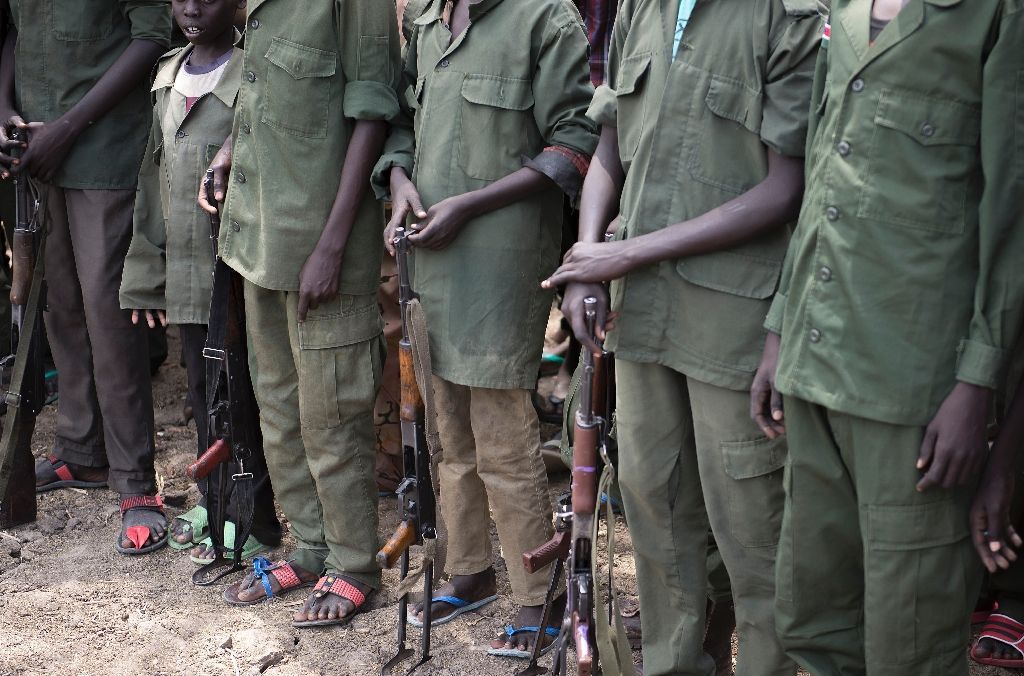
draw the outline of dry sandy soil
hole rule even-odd
[[[199,588],[188,582],[194,567],[184,554],[167,548],[149,556],[129,557],[117,554],[113,547],[119,524],[115,495],[107,491],[62,491],[40,495],[38,522],[0,534],[0,676],[19,674],[201,674],[237,676],[265,673],[274,676],[340,675],[374,675],[393,652],[397,599],[387,591],[397,581],[396,573],[385,572],[385,591],[372,598],[371,608],[345,629],[296,630],[289,626],[290,615],[301,602],[301,594],[248,609],[229,608],[221,599],[221,587]],[[172,332],[170,357],[155,379],[157,469],[166,495],[176,503],[169,514],[178,514],[199,497],[183,472],[195,452],[194,427],[183,425],[184,370],[177,365],[178,342]],[[486,644],[512,614],[514,605],[504,598],[465,619],[434,629],[434,659],[417,673],[442,675],[509,676],[526,664],[486,656]],[[635,599],[635,579],[628,533],[620,519],[616,527],[616,580],[625,602]],[[54,411],[49,407],[39,418],[34,453],[45,455],[53,433]],[[382,499],[380,509],[381,537],[396,523],[397,513],[393,499]],[[565,489],[565,475],[552,478],[552,496]],[[994,676],[1011,672],[974,668],[971,676]],[[507,576],[499,568],[499,583],[507,594]]]

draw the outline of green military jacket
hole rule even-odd
[[[584,115],[593,91],[588,75],[587,42],[578,13],[568,0],[485,0],[470,6],[470,27],[455,40],[441,19],[445,0],[431,0],[416,18],[412,2],[405,18],[410,24],[403,71],[403,117],[396,123],[374,177],[380,195],[386,193],[390,167],[403,166],[411,175],[427,208],[447,197],[480,189],[517,170],[551,146],[561,146],[589,157],[596,145],[595,125]],[[449,382],[485,388],[533,388],[536,380],[552,295],[540,289],[540,282],[556,268],[559,257],[564,195],[555,186],[530,198],[471,220],[449,247],[441,251],[415,250],[413,284],[421,299],[427,319],[434,373]]]
[[[805,199],[778,294],[766,324],[783,335],[776,383],[781,391],[846,413],[897,424],[926,425],[957,380],[993,388],[1000,386],[1024,310],[1024,5],[1020,0],[911,0],[869,47],[870,0],[835,0],[830,20],[831,36],[821,54],[816,75]]]
[[[301,268],[319,240],[336,196],[351,134],[357,120],[389,120],[399,112],[396,88],[400,59],[394,3],[372,0],[320,0],[298,4],[289,0],[249,0],[241,84],[235,115],[233,157],[220,240],[220,253],[224,260],[250,282],[270,290],[297,291]],[[355,217],[342,260],[340,293],[357,295],[375,292],[379,283],[383,221],[382,208],[369,189]]]
[[[235,49],[216,88],[195,102],[186,116],[184,96],[173,89],[176,75],[191,51],[191,46],[170,51],[159,62],[152,90],[155,100],[151,133],[140,173],[134,212],[134,229],[122,276],[120,299],[122,307],[134,309],[165,309],[169,323],[208,324],[212,288],[213,256],[209,215],[197,205],[196,195],[206,169],[231,130],[236,98],[241,80],[243,50]]]
[[[589,114],[602,125],[616,126],[621,162],[627,173],[621,199],[618,238],[637,237],[698,216],[746,192],[766,177],[769,149],[788,156],[803,156],[814,61],[823,24],[815,0],[700,0],[692,12],[675,59],[671,57],[679,0],[624,0],[613,30],[608,83],[597,89]],[[612,307],[620,316],[607,344],[623,359],[663,365],[712,385],[734,389],[748,388],[760,357],[764,333],[760,320],[777,286],[790,229],[781,228],[730,250],[667,261],[638,270],[611,284]]]
[[[26,121],[52,122],[68,111],[88,92],[124,51],[131,40],[147,40],[168,47],[172,28],[169,0],[9,0],[12,22],[18,33],[15,56],[15,107]],[[106,114],[82,133],[53,179],[53,185],[73,189],[135,189],[151,114],[149,83],[141,82]]]

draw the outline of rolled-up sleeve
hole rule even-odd
[[[417,66],[417,40],[415,31],[411,31],[407,36],[407,41],[403,49],[402,68],[398,86],[401,94],[398,98],[399,112],[390,120],[389,133],[381,156],[374,168],[371,178],[371,185],[378,199],[390,199],[390,172],[393,167],[402,167],[408,176],[412,175],[415,150],[414,119],[415,112],[410,102],[416,100]]]
[[[766,66],[761,133],[761,140],[769,147],[784,156],[802,157],[805,151],[808,128],[808,118],[816,60],[825,19],[816,12],[797,15],[787,13],[773,35],[771,48]]]
[[[147,40],[168,48],[171,42],[172,20],[170,0],[122,0],[122,10],[130,23],[132,40]]]
[[[981,160],[985,183],[979,207],[978,274],[975,290],[973,315],[966,336],[959,346],[956,377],[960,381],[996,389],[1001,386],[1008,358],[1019,338],[1024,310],[1024,198],[1024,145],[1020,141],[1024,136],[1024,52],[1019,39],[1024,33],[1024,8],[1018,4],[1002,17],[998,36],[982,72]]]
[[[357,120],[392,120],[399,112],[397,85],[399,54],[399,39],[394,4],[386,2],[359,0],[337,0],[340,43],[339,50],[342,56],[342,66],[346,80],[343,108],[345,117]]]
[[[576,17],[567,15],[548,30],[541,48],[533,81],[534,118],[547,146],[560,146],[590,157],[597,145],[596,125],[585,115],[594,90],[589,77],[588,45],[586,36]]]

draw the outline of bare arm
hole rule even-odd
[[[45,181],[50,179],[62,165],[65,158],[82,132],[106,114],[148,75],[159,56],[164,52],[164,46],[148,40],[132,40],[125,50],[89,91],[74,106],[58,119],[50,122],[16,120],[13,126],[31,130],[31,138],[21,164],[22,169]],[[13,101],[13,88],[14,78],[13,73],[0,78],[0,93],[10,96],[8,102]]]
[[[572,282],[596,282],[616,279],[633,270],[667,260],[698,255],[728,249],[793,221],[798,216],[803,190],[803,159],[784,156],[769,150],[769,166],[767,175],[760,183],[736,198],[697,217],[642,236],[606,244],[579,242],[568,252],[561,267],[543,284],[547,287]]]
[[[316,308],[336,295],[339,287],[342,257],[360,205],[370,187],[370,175],[383,146],[387,133],[387,123],[379,120],[358,120],[355,125],[342,168],[338,191],[320,239],[301,270],[299,282],[298,320],[304,321],[308,310]]]

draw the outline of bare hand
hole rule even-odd
[[[775,379],[781,338],[779,334],[769,331],[766,338],[761,362],[755,374],[751,389],[751,417],[766,436],[770,439],[775,439],[785,434],[783,398],[775,386]]]
[[[394,240],[396,228],[405,224],[407,218],[411,213],[419,220],[427,218],[428,214],[422,205],[422,201],[415,186],[401,167],[393,167],[390,178],[392,199],[392,216],[384,231],[384,244],[390,255],[395,256]]]
[[[166,312],[163,310],[150,310],[132,310],[131,319],[132,323],[137,325],[143,316],[150,329],[156,328],[158,322],[160,326],[167,326]]]
[[[607,291],[602,284],[574,283],[568,285],[563,295],[561,310],[563,314],[569,322],[576,337],[582,345],[596,354],[601,352],[601,348],[587,332],[584,313],[584,299],[590,297],[597,298],[595,324],[595,332],[598,340],[604,341],[607,331],[613,328],[614,316],[608,313],[609,301]]]
[[[937,485],[947,489],[968,483],[979,472],[986,461],[988,446],[986,438],[986,428],[989,418],[992,396],[991,390],[959,381],[943,402],[938,411],[926,429],[917,464],[917,468],[926,472],[917,485],[917,490],[922,492]]]
[[[200,183],[198,197],[198,203],[204,210],[212,215],[216,215],[218,211],[217,204],[223,203],[226,195],[226,187],[232,163],[232,151],[233,145],[230,137],[222,146],[213,159],[207,170],[213,172],[213,200],[211,201],[206,193],[205,181]]]
[[[561,266],[547,279],[541,283],[544,288],[554,288],[562,284],[609,281],[622,277],[632,269],[629,253],[635,244],[627,240],[602,243],[578,242],[571,247],[563,259]]]
[[[969,523],[974,547],[986,569],[991,573],[995,573],[999,569],[1007,569],[1018,558],[1015,548],[1020,548],[1024,542],[1014,529],[1010,519],[1010,503],[1014,488],[1014,473],[1011,469],[989,463],[983,474],[971,506]]]
[[[11,133],[14,128],[24,129],[28,128],[21,116],[16,113],[11,113],[4,118],[4,122],[0,127],[0,164],[3,168],[0,172],[0,178],[7,179],[11,174],[10,169],[20,164],[20,160],[9,154],[12,149],[19,147],[23,149],[27,147],[27,143],[11,139]]]
[[[305,322],[308,310],[318,308],[320,304],[328,302],[337,295],[340,283],[341,261],[341,254],[327,253],[319,245],[314,250],[303,265],[299,278],[299,294],[297,316],[299,322]]]
[[[411,225],[413,232],[409,237],[409,241],[417,247],[435,250],[441,250],[450,245],[458,235],[462,228],[472,216],[464,195],[459,195],[444,199],[427,210],[426,217]]]
[[[51,123],[32,122],[26,123],[18,117],[13,126],[28,132],[30,137],[19,164],[12,171],[23,172],[44,182],[51,181],[63,164],[65,159],[77,140],[79,132],[68,122],[59,119]]]

